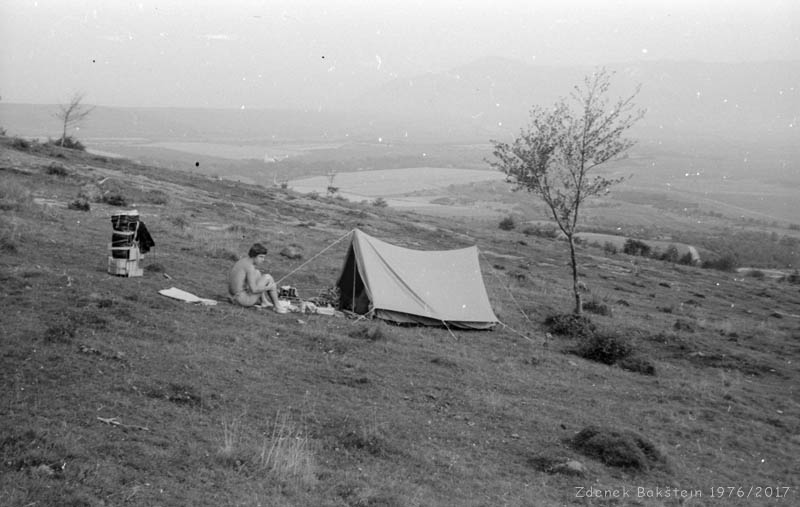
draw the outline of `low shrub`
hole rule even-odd
[[[618,253],[618,249],[616,245],[610,241],[606,241],[603,246],[603,249],[605,253],[612,255],[614,255]]]
[[[680,258],[680,255],[678,249],[675,245],[669,245],[664,252],[659,255],[659,259],[666,262],[677,263]]]
[[[508,231],[515,229],[516,225],[514,220],[512,216],[507,216],[500,221],[498,226],[501,230]]]
[[[609,365],[613,364],[629,356],[633,350],[631,344],[624,338],[612,333],[602,333],[596,332],[588,337],[576,348],[572,351],[574,354],[589,360]]]
[[[702,263],[702,267],[708,269],[713,269],[721,271],[730,272],[735,271],[738,266],[738,259],[734,254],[729,253],[715,259],[707,260]]]
[[[387,201],[383,198],[381,197],[377,197],[377,198],[373,200],[371,204],[375,207],[384,208],[388,206],[388,205]]]
[[[124,207],[128,205],[126,198],[122,195],[118,193],[110,193],[102,196],[102,202],[109,205],[113,206]]]
[[[530,236],[534,236],[549,239],[554,239],[559,236],[559,232],[557,228],[553,227],[528,226],[522,231],[524,235]]]
[[[567,314],[558,314],[550,316],[545,319],[544,324],[550,332],[557,335],[577,337],[588,337],[592,335],[596,332],[596,326],[586,315],[577,315],[571,313]]]
[[[695,260],[691,253],[692,252],[688,252],[684,254],[678,259],[678,263],[682,265],[686,265],[690,266],[695,264]]]
[[[65,177],[69,175],[69,173],[66,168],[62,165],[58,163],[51,163],[46,169],[46,174],[53,176],[61,177]]]
[[[747,272],[748,276],[758,279],[764,279],[766,275],[765,274],[764,272],[758,269],[754,269]]]
[[[792,284],[800,284],[800,272],[796,268],[792,273],[782,278],[782,281],[785,281]]]
[[[55,139],[51,139],[48,144],[55,146],[62,147],[68,149],[80,151],[85,151],[85,146],[79,141],[71,136],[64,136],[66,137]]]
[[[645,257],[650,256],[652,250],[650,246],[642,241],[629,238],[626,241],[623,246],[623,253],[630,255],[636,255]]]
[[[609,466],[619,467],[637,471],[644,471],[664,463],[665,459],[652,443],[637,433],[627,430],[618,430],[593,426],[588,426],[567,441],[568,445],[585,455],[599,460]]]
[[[68,209],[82,211],[86,212],[90,211],[90,203],[86,199],[82,198],[77,198],[68,204]]]
[[[11,148],[18,150],[28,150],[31,146],[31,142],[25,139],[17,137],[14,137],[11,143]]]

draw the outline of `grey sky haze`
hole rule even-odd
[[[0,89],[3,101],[21,103],[63,103],[76,91],[85,92],[88,103],[116,106],[159,106],[249,108],[283,107],[330,108],[352,99],[368,87],[399,77],[442,71],[489,55],[547,65],[598,64],[654,60],[686,60],[724,62],[800,59],[800,4],[794,0],[621,0],[601,1],[579,0],[411,0],[390,2],[386,0],[300,0],[286,1],[216,0],[186,1],[140,0],[4,0],[0,6]]]

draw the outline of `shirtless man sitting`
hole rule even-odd
[[[279,304],[276,285],[272,277],[268,274],[263,274],[256,268],[264,263],[268,252],[267,248],[260,243],[256,243],[249,249],[248,256],[237,261],[231,269],[228,276],[228,289],[231,302],[246,307],[256,306],[267,307],[271,305],[276,313],[287,313],[287,309]]]

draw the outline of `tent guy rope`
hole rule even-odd
[[[293,274],[300,270],[333,246],[341,241],[345,238],[352,234],[353,230],[351,230],[327,246],[315,255],[305,262],[293,270],[276,281],[276,285],[280,283]]]

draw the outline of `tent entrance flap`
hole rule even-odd
[[[364,314],[369,311],[370,300],[358,268],[358,264],[351,244],[348,250],[345,263],[339,280],[337,284],[339,290],[340,302],[340,309],[351,311],[358,314]]]

